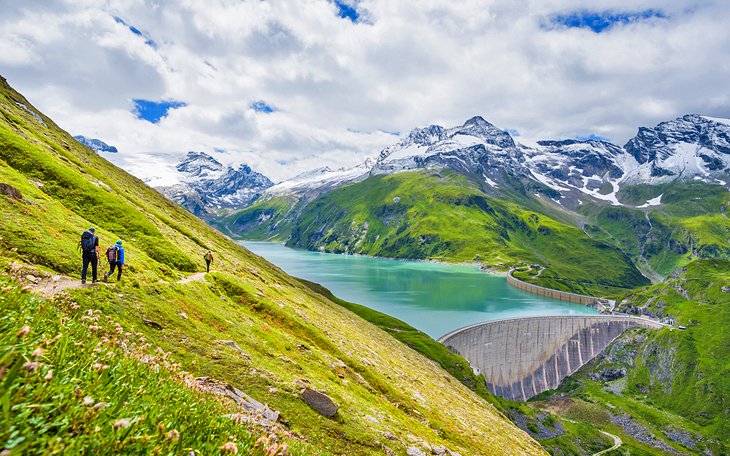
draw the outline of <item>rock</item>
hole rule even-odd
[[[15,199],[19,201],[23,199],[22,193],[16,188],[8,184],[4,183],[0,183],[0,193],[10,198]]]
[[[439,447],[437,446],[432,448],[432,454],[438,456],[442,456],[446,455],[446,448],[444,447]]]
[[[187,321],[188,318],[186,314],[186,313],[181,311],[177,314],[184,319],[186,319]]]
[[[416,447],[408,447],[407,450],[406,454],[409,456],[426,456],[421,449],[420,449]]]
[[[143,319],[143,323],[146,325],[158,330],[162,330],[164,328],[160,324],[152,320],[151,320],[144,318]]]
[[[337,412],[339,406],[333,402],[331,398],[326,395],[316,391],[308,387],[307,386],[302,394],[302,399],[313,409],[324,416],[332,418]]]
[[[386,446],[383,446],[383,450],[386,455],[389,456],[395,456],[396,454],[393,450]]]
[[[242,391],[229,384],[216,381],[206,377],[201,377],[194,379],[206,389],[227,397],[234,401],[238,405],[248,412],[256,413],[268,421],[275,422],[279,419],[280,413],[269,408],[268,406],[257,401]]]
[[[41,279],[37,277],[30,274],[29,274],[25,276],[25,278],[26,280],[35,284],[37,284],[40,280]]]
[[[51,279],[53,282],[57,282],[60,281],[61,277],[60,275],[53,275]]]
[[[390,432],[385,432],[383,435],[386,439],[394,441],[398,441],[399,440],[395,435]]]

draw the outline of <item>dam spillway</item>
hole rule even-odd
[[[491,321],[465,327],[451,332],[438,340],[452,351],[464,357],[484,375],[488,388],[492,393],[511,400],[524,401],[544,391],[556,388],[564,378],[573,373],[596,356],[623,332],[632,327],[658,329],[666,325],[648,319],[617,315],[596,315],[592,316],[552,316],[519,318]]]

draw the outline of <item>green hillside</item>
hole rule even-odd
[[[700,454],[727,454],[730,449],[730,373],[730,322],[730,260],[701,259],[692,262],[663,283],[640,290],[625,297],[619,307],[621,311],[673,318],[687,330],[634,330],[626,332],[601,355],[564,383],[555,395],[539,405],[566,418],[587,422],[622,436],[624,442],[636,449],[635,454],[668,454],[667,446],[679,451]],[[616,416],[629,416],[639,427],[626,420],[619,420]]]
[[[322,195],[311,202],[291,224],[291,236],[287,245],[339,253],[356,253],[387,257],[439,260],[453,262],[476,262],[504,270],[517,264],[539,264],[546,269],[531,281],[547,286],[575,292],[609,294],[649,283],[622,252],[608,244],[590,239],[578,229],[503,200],[487,197],[474,185],[461,176],[445,171],[439,173],[420,171],[372,177],[362,182],[346,186]]]
[[[19,454],[51,452],[49,445],[88,452],[101,448],[135,454],[208,452],[234,441],[245,454],[259,441],[257,451],[264,452],[281,442],[298,454],[405,454],[408,448],[444,447],[460,454],[543,454],[538,444],[503,417],[495,408],[436,365],[375,326],[312,290],[217,232],[139,181],[77,143],[3,81],[0,85],[0,183],[5,184],[0,200],[0,269],[4,271],[0,328],[0,411],[5,415],[0,430],[0,445]],[[80,232],[94,225],[104,246],[121,237],[127,252],[127,266],[121,283],[79,286],[80,256],[77,247]],[[225,398],[194,386],[207,383],[194,377],[231,385],[282,414],[273,430],[246,422],[261,420],[256,414],[248,414]],[[302,393],[310,388],[324,393],[340,406],[333,418],[326,418],[304,402]],[[203,276],[202,255],[208,248],[216,252],[215,272]],[[87,396],[109,405],[98,409],[85,405]],[[28,293],[47,296],[45,300],[32,298]],[[181,436],[166,435],[174,428]],[[244,417],[230,422],[232,414]]]

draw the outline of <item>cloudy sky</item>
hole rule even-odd
[[[318,166],[350,166],[372,156],[418,125],[458,125],[478,114],[527,144],[539,139],[600,136],[622,145],[641,125],[651,126],[689,112],[730,118],[730,2],[723,0],[621,0],[598,2],[591,0],[295,0],[66,0],[0,0],[0,74],[70,133],[99,138],[119,148],[118,161],[143,177],[152,177],[188,150],[205,151],[224,162],[245,162],[277,181]]]

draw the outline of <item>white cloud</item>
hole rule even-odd
[[[124,165],[141,173],[190,150],[226,149],[222,161],[246,162],[278,181],[317,166],[348,166],[358,163],[397,139],[383,131],[403,132],[430,123],[455,125],[478,113],[499,127],[519,130],[521,141],[599,133],[622,145],[642,125],[650,125],[690,112],[730,118],[730,33],[730,5],[723,1],[613,0],[605,9],[615,12],[661,11],[666,17],[620,25],[598,34],[584,28],[544,27],[553,15],[596,9],[594,0],[479,0],[447,1],[363,0],[357,3],[361,24],[338,17],[336,5],[326,0],[283,1],[208,1],[103,0],[28,2],[0,0],[0,72],[39,108],[72,133],[97,137],[119,148]],[[173,100],[188,103],[154,125],[134,117],[130,99]],[[271,114],[253,112],[249,104],[261,99],[279,110]],[[117,16],[144,34],[138,35],[113,17]]]

